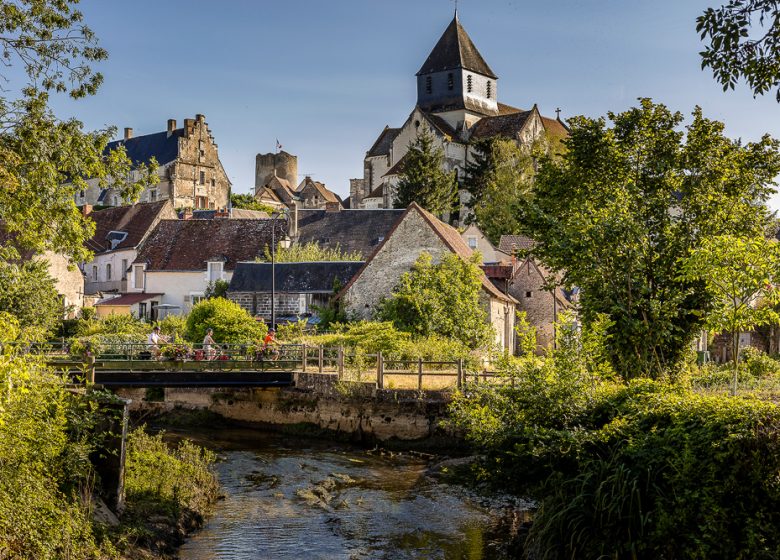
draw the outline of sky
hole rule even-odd
[[[348,195],[350,177],[362,177],[363,157],[385,125],[401,126],[417,101],[415,74],[454,15],[454,0],[274,0],[82,0],[80,9],[110,55],[99,67],[106,81],[96,96],[76,101],[57,95],[51,103],[59,117],[77,117],[88,129],[133,127],[135,136],[165,130],[166,120],[205,115],[235,192],[250,192],[253,186],[255,154],[274,151],[277,139],[286,151],[298,156],[299,177],[309,175],[340,195]],[[696,15],[722,0],[545,0],[459,0],[459,19],[492,69],[498,76],[498,101],[524,109],[536,103],[543,115],[554,116],[558,107],[563,118],[579,115],[595,117],[634,106],[638,97],[650,97],[688,115],[699,104],[707,117],[725,122],[728,136],[752,142],[767,133],[780,138],[780,106],[771,95],[755,98],[745,85],[725,94],[707,69],[702,72],[698,52],[703,49],[695,30]],[[780,209],[779,194],[770,201],[773,209]]]

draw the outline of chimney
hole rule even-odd
[[[168,119],[167,124],[167,130],[169,137],[171,133],[173,133],[176,128],[176,120],[174,119]]]
[[[202,114],[196,114],[196,120],[200,122],[205,122],[205,116]]]
[[[89,204],[85,204],[81,207],[82,215],[85,217],[91,214],[92,210],[93,210],[93,206]]]
[[[341,209],[341,204],[338,202],[326,202],[325,208],[326,212],[339,212]]]
[[[192,135],[195,121],[194,119],[184,119],[184,123],[185,135],[186,136],[188,137]]]
[[[133,135],[133,129],[129,127],[125,127],[127,128],[124,128],[124,140],[132,139]]]

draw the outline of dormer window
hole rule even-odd
[[[489,100],[491,98],[492,94],[492,82],[490,81],[487,82],[486,96]]]
[[[221,261],[209,261],[208,264],[208,276],[209,282],[215,282],[222,279],[223,267],[224,263]]]
[[[473,76],[468,74],[467,79],[467,92],[470,93],[473,91]]]
[[[448,90],[453,90],[454,88],[454,77],[453,73],[448,73]]]
[[[426,80],[426,93],[431,95],[432,91],[432,77],[427,75]]]
[[[111,251],[117,247],[117,246],[125,240],[128,234],[127,232],[119,231],[110,231],[107,236],[107,240],[110,244]]]

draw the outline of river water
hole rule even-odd
[[[216,466],[225,497],[217,503],[215,512],[203,529],[190,538],[180,551],[182,560],[316,559],[341,560],[387,559],[474,560],[508,558],[505,548],[508,537],[504,517],[482,505],[478,499],[459,487],[436,482],[425,474],[429,463],[422,459],[402,454],[391,455],[348,445],[305,439],[293,439],[277,434],[265,434],[247,430],[224,432],[215,437],[203,434],[191,439],[216,449],[221,459]]]

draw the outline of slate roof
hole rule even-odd
[[[422,66],[416,75],[420,75],[452,69],[467,69],[494,79],[498,79],[477,49],[460,22],[457,13],[446,29]]]
[[[357,209],[334,211],[303,209],[298,211],[298,243],[302,244],[315,242],[324,247],[334,248],[338,245],[344,252],[358,252],[365,258],[372,254],[404,212],[404,209]]]
[[[533,110],[518,112],[501,115],[484,117],[475,124],[471,131],[471,139],[482,139],[500,136],[511,138],[515,138],[517,134],[525,125]]]
[[[393,142],[400,132],[402,128],[391,128],[386,126],[373,145],[369,150],[366,157],[384,156],[388,155]]]
[[[382,177],[386,177],[395,175],[399,175],[403,171],[406,164],[408,152],[404,156],[393,165]]]
[[[92,212],[89,216],[95,223],[96,228],[94,236],[86,243],[87,248],[96,253],[101,253],[113,250],[127,249],[137,247],[147,235],[155,222],[159,218],[173,218],[175,214],[173,208],[168,200],[148,203],[138,203],[128,206],[121,206]],[[124,232],[128,235],[113,248],[111,247],[110,232]]]
[[[124,146],[128,157],[135,165],[149,162],[153,156],[159,165],[164,165],[177,159],[179,152],[178,139],[184,136],[184,128],[174,130],[171,134],[166,131],[134,137],[129,139],[111,142],[106,146],[106,151],[110,151],[119,147]]]
[[[346,284],[362,266],[364,262],[313,262],[275,263],[275,291],[282,293],[333,293],[335,279],[342,286]],[[230,283],[228,292],[271,292],[271,263],[242,262],[237,265]]]
[[[514,253],[518,250],[530,250],[536,245],[535,241],[528,237],[523,235],[501,235],[499,242],[499,250],[510,255]]]
[[[271,245],[273,219],[216,219],[214,220],[162,220],[148,237],[139,250],[135,263],[147,263],[147,270],[156,271],[195,271],[206,270],[208,261],[223,261],[225,270],[233,270],[239,261],[248,261],[264,256],[265,247]],[[276,220],[276,237],[277,241],[285,235],[287,228],[286,220]]]
[[[240,208],[232,208],[230,219],[267,219],[270,217],[267,212]],[[209,210],[203,209],[201,210],[193,210],[192,215],[192,219],[215,219],[218,210]]]

